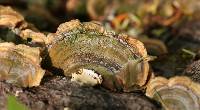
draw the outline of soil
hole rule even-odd
[[[3,81],[0,82],[0,107],[2,110],[6,110],[6,95],[4,94],[12,94],[16,96],[20,101],[28,107],[33,110],[61,110],[65,109],[76,110],[86,110],[90,109],[107,110],[113,109],[124,110],[157,110],[161,109],[161,108],[160,104],[159,104],[153,100],[145,96],[142,92],[130,93],[117,93],[111,92],[100,87],[85,87],[79,85],[79,84],[70,81],[70,78],[62,76],[47,76],[49,77],[45,77],[40,86],[31,88],[21,88],[7,83]]]

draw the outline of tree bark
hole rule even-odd
[[[141,93],[117,93],[111,92],[100,87],[86,87],[80,86],[80,85],[70,81],[70,78],[59,76],[54,76],[50,77],[45,77],[40,86],[31,88],[22,88],[6,83],[2,81],[0,83],[0,108],[6,108],[6,95],[4,94],[9,94],[9,93],[13,94],[23,103],[28,107],[33,110],[46,110],[44,109],[52,110],[56,109],[57,110],[63,110],[64,108],[68,110],[94,110],[92,109],[105,110],[115,109],[120,110],[157,110],[161,109],[160,105],[158,103],[147,97]]]

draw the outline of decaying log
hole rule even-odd
[[[70,78],[66,77],[58,76],[54,76],[52,77],[48,77],[44,78],[43,82],[40,87],[28,88],[24,89],[14,86],[11,85],[1,81],[0,84],[0,108],[5,108],[5,94],[11,93],[18,96],[17,97],[17,98],[30,108],[34,110],[42,110],[46,109],[51,110],[55,109],[58,110],[63,110],[64,108],[73,109],[71,110],[78,109],[84,110],[93,109],[114,109],[127,110],[125,109],[132,110],[157,110],[161,108],[156,102],[147,97],[141,93],[113,93],[106,90],[104,90],[100,87],[83,87],[75,83],[70,81]]]

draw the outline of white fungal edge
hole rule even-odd
[[[72,76],[71,81],[74,81],[82,85],[85,85],[94,86],[102,83],[103,79],[102,81],[102,76],[96,73],[95,72],[95,71],[87,69],[83,69],[85,68],[81,69],[77,72],[76,73],[72,73]]]

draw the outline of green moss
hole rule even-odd
[[[29,110],[26,106],[17,100],[15,96],[9,95],[8,94],[7,103],[7,110]]]

